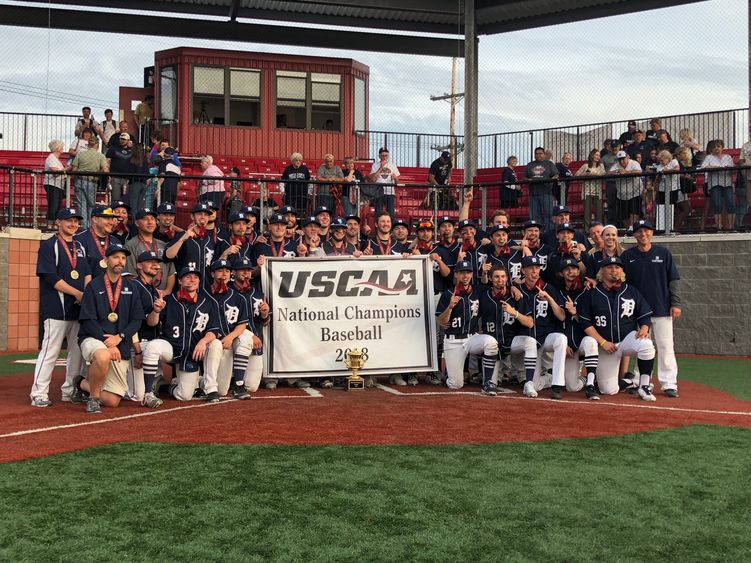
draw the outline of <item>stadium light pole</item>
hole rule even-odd
[[[471,184],[477,168],[477,148],[478,106],[477,94],[478,90],[478,69],[477,58],[478,44],[475,11],[475,0],[465,0],[464,5],[465,41],[464,45],[465,63],[465,104],[464,127],[464,184]]]

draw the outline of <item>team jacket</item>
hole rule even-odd
[[[503,310],[503,302],[507,302],[514,308],[518,310],[519,304],[511,295],[508,291],[504,297],[496,299],[492,295],[493,290],[490,288],[481,292],[480,297],[480,309],[481,325],[483,333],[493,336],[497,341],[502,349],[508,350],[514,337],[517,333],[516,326],[516,320]]]
[[[119,239],[110,236],[98,237],[90,228],[75,235],[74,239],[81,243],[85,251],[88,264],[93,279],[100,276],[106,271],[106,265],[103,269],[99,263],[104,257],[104,253],[111,243],[120,243]]]
[[[351,255],[357,251],[357,247],[350,243],[343,241],[342,248],[338,250],[329,239],[321,245],[324,253],[328,256],[347,255]]]
[[[115,322],[108,321],[107,316],[112,312],[105,284],[110,284],[114,295],[115,285],[105,276],[100,276],[91,281],[84,291],[79,318],[80,326],[78,334],[79,343],[89,336],[103,342],[105,334],[115,335],[120,334],[125,335],[118,347],[123,360],[129,359],[133,335],[137,333],[144,318],[143,306],[138,293],[132,282],[126,278],[122,278],[122,288],[116,311],[118,318]]]
[[[53,236],[41,243],[38,255],[36,272],[40,279],[40,320],[78,320],[81,306],[77,305],[73,296],[58,291],[53,287],[61,279],[79,291],[83,291],[86,276],[91,274],[83,246],[75,239],[67,244],[69,252],[77,257],[76,271],[78,272],[78,279],[71,278],[71,264],[63,247],[57,236]]]
[[[207,292],[207,297],[214,302],[214,304],[219,312],[219,320],[220,328],[217,335],[220,339],[226,336],[236,328],[238,324],[245,324],[249,323],[247,302],[240,293],[229,287],[225,293],[219,293]]]
[[[235,288],[235,291],[245,299],[249,315],[249,321],[248,328],[254,335],[263,341],[263,324],[260,315],[259,308],[264,299],[264,295],[260,289],[251,286],[248,291],[242,292]],[[261,348],[253,350],[253,355],[262,355],[264,349]]]
[[[461,300],[454,308],[451,313],[448,326],[445,330],[445,334],[458,338],[466,338],[478,332],[479,328],[480,291],[476,286],[472,286],[472,290],[470,294],[461,296]],[[436,316],[440,316],[448,307],[455,290],[453,289],[445,291],[441,296],[436,311]]]
[[[269,237],[268,242],[255,244],[253,248],[253,255],[251,261],[255,266],[257,263],[258,257],[262,256],[269,257],[280,256],[286,258],[297,256],[297,239],[288,240],[286,239],[280,243],[274,242]]]
[[[143,308],[144,315],[144,319],[138,331],[139,340],[144,341],[152,340],[158,338],[160,330],[158,324],[152,327],[147,324],[146,317],[152,313],[153,309],[154,301],[159,298],[159,294],[156,288],[150,284],[145,283],[140,277],[135,277],[132,283],[138,294]]]
[[[559,332],[563,332],[563,328],[561,324],[555,316],[547,300],[538,298],[539,291],[535,288],[529,290],[526,285],[522,284],[519,288],[523,295],[526,302],[522,307],[522,313],[532,315],[534,322],[532,328],[527,328],[520,325],[518,334],[528,336],[535,338],[540,345],[544,342],[548,334]],[[545,283],[543,288],[554,300],[559,306],[564,307],[564,301],[559,291],[551,284]]]
[[[199,370],[199,363],[195,362],[191,357],[196,344],[209,332],[220,333],[220,325],[219,312],[212,301],[203,290],[199,290],[197,303],[184,303],[179,301],[174,293],[165,297],[166,305],[160,314],[161,336],[172,345],[174,362],[182,371],[193,372]]]
[[[645,253],[640,251],[636,245],[626,250],[621,257],[623,261],[627,281],[638,289],[647,300],[653,311],[653,316],[662,317],[670,316],[671,298],[669,287],[670,281],[678,281],[680,277],[671,252],[666,248],[653,244],[649,251]]]
[[[617,290],[607,291],[601,282],[592,290],[585,293],[585,298],[576,306],[582,329],[594,326],[600,336],[614,343],[620,342],[631,332],[637,330],[640,325],[646,325],[651,326],[651,308],[639,291],[632,285],[625,283]]]

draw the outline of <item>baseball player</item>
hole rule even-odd
[[[579,322],[577,311],[577,305],[588,290],[580,268],[580,263],[574,258],[565,258],[559,265],[559,269],[562,275],[561,293],[564,298],[564,308],[566,312],[566,318],[564,324],[568,345],[565,364],[565,375],[566,389],[571,392],[577,392],[584,388],[586,398],[590,400],[599,400],[594,383],[598,364],[598,351],[597,340],[585,334]],[[581,369],[580,359],[583,355],[586,380],[582,381],[580,377]]]
[[[320,235],[321,240],[328,240],[330,233],[330,225],[333,217],[334,211],[333,209],[326,206],[320,206],[315,209],[313,214],[319,222],[320,226],[319,237]]]
[[[543,272],[547,267],[548,256],[552,253],[553,249],[550,247],[541,243],[539,238],[541,226],[537,221],[529,220],[523,224],[523,238],[519,241],[517,245],[512,246],[513,253],[509,259],[508,265],[509,275],[513,281],[521,278],[522,272],[522,261],[525,256],[537,256]]]
[[[637,246],[628,249],[622,254],[627,279],[644,295],[652,310],[651,319],[658,359],[658,377],[663,393],[670,398],[679,397],[677,384],[678,368],[674,351],[673,322],[681,316],[681,301],[678,291],[680,276],[670,251],[666,248],[652,244],[653,227],[648,221],[641,219],[634,224],[634,235],[637,241]]]
[[[185,267],[178,274],[179,291],[165,297],[165,307],[160,311],[161,337],[171,345],[173,361],[176,372],[176,383],[170,384],[170,393],[176,400],[190,401],[199,385],[199,373],[200,363],[204,365],[203,388],[207,402],[219,402],[217,374],[214,368],[218,366],[222,351],[222,342],[216,338],[220,332],[219,312],[210,298],[201,289],[201,273],[197,268]]]
[[[565,223],[571,224],[571,210],[564,206],[554,206],[552,214],[552,220],[554,227],[544,232],[540,237],[541,242],[550,247],[554,247],[559,241],[558,233],[559,231],[558,226]],[[573,230],[573,238],[578,244],[582,246],[585,252],[592,247],[585,233],[577,230]]]
[[[480,246],[475,238],[477,230],[477,225],[472,219],[464,219],[459,222],[458,227],[461,239],[461,247],[458,254],[458,261],[469,261],[473,268],[473,279],[480,282],[480,272],[482,268],[481,257],[478,252]]]
[[[119,242],[111,234],[118,220],[110,206],[98,204],[93,207],[91,215],[90,227],[75,236],[75,240],[83,246],[87,261],[92,275],[92,279],[103,274],[107,270],[106,252],[111,242]]]
[[[145,317],[138,331],[138,338],[133,341],[134,352],[133,369],[129,372],[128,387],[129,395],[146,407],[157,408],[163,403],[153,391],[154,383],[161,363],[168,363],[172,361],[172,347],[164,340],[159,338],[160,334],[159,322],[160,314],[166,303],[156,286],[161,269],[161,255],[154,251],[145,251],[138,255],[136,265],[137,275],[133,280],[133,286],[139,294]]]
[[[316,216],[311,216],[303,220],[302,224],[303,228],[303,235],[297,241],[297,255],[302,257],[311,256],[326,256],[321,246],[325,238],[320,235],[321,223]]]
[[[348,225],[343,218],[337,217],[331,222],[330,229],[331,237],[322,244],[322,251],[328,256],[349,256],[360,257],[362,253],[356,244],[352,244],[345,240],[347,235]]]
[[[491,240],[489,244],[481,246],[478,250],[478,256],[482,264],[480,276],[480,281],[485,285],[490,284],[490,272],[497,266],[501,266],[508,273],[508,265],[512,252],[509,246],[509,228],[502,225],[498,224],[491,227],[488,234]]]
[[[405,249],[409,249],[410,244],[409,239],[410,229],[409,225],[405,220],[396,218],[392,222],[392,229],[391,227],[392,238],[397,242],[401,244]]]
[[[260,235],[260,211],[258,207],[248,205],[241,208],[240,212],[244,215],[248,222],[245,231],[245,236],[247,236],[248,240],[251,245],[256,242]]]
[[[287,205],[280,208],[278,214],[283,216],[286,226],[285,238],[288,240],[292,240],[303,233],[298,232],[298,223],[299,213],[294,206]]]
[[[350,215],[345,218],[347,229],[345,239],[348,244],[355,247],[362,252],[369,247],[369,240],[365,235],[361,233],[361,221],[358,215]]]
[[[218,214],[219,208],[215,201],[210,200],[206,200],[209,210],[209,214],[206,226],[209,236],[214,239],[215,243],[220,239],[228,240],[230,235],[229,231],[219,224]]]
[[[560,265],[562,261],[568,258],[574,258],[576,262],[581,274],[585,274],[587,269],[583,260],[583,256],[584,247],[574,240],[575,228],[569,223],[561,223],[557,225],[558,244],[554,251],[548,256],[548,266],[545,272],[545,278],[548,282],[560,285],[561,277],[561,270]]]
[[[83,246],[73,239],[83,218],[76,209],[65,208],[58,211],[56,215],[57,233],[41,243],[38,254],[36,272],[40,279],[40,313],[44,334],[40,352],[35,365],[34,380],[30,393],[31,405],[37,407],[47,407],[52,405],[49,396],[49,387],[53,370],[65,339],[68,344],[65,381],[62,387],[62,401],[70,401],[74,378],[81,372],[82,362],[78,341],[80,305],[85,287],[92,279]]]
[[[512,341],[516,333],[515,326],[517,322],[529,329],[533,323],[532,316],[522,314],[519,309],[520,303],[512,297],[509,285],[508,273],[502,265],[497,264],[492,267],[490,275],[491,287],[482,291],[480,295],[480,312],[482,332],[495,338],[498,344],[500,361],[499,365],[508,363]],[[498,375],[499,370],[495,369],[492,380],[483,382],[482,395],[493,396],[497,395]],[[533,362],[536,358],[536,348],[532,350],[534,357]]]
[[[249,399],[250,395],[245,389],[244,379],[253,345],[252,334],[247,330],[249,319],[247,302],[243,296],[230,287],[231,267],[227,260],[217,260],[211,264],[211,275],[213,279],[208,295],[219,312],[219,329],[217,336],[222,346],[222,354],[216,359],[217,365],[208,365],[206,369],[216,373],[219,396],[226,395],[231,385],[234,398],[241,400]],[[212,356],[211,361],[215,360]]]
[[[370,241],[370,246],[364,251],[364,255],[390,256],[388,255],[403,255],[407,250],[402,244],[392,239],[391,234],[392,219],[388,212],[383,211],[376,217],[376,235]]]
[[[158,206],[157,211],[158,228],[154,234],[154,237],[163,242],[168,243],[178,234],[185,231],[174,224],[176,216],[177,210],[173,203],[163,202]]]
[[[177,271],[187,268],[196,269],[207,287],[210,283],[207,272],[213,259],[218,241],[216,231],[209,233],[207,227],[210,215],[212,211],[206,202],[195,203],[192,209],[193,223],[179,236],[175,236],[166,247],[164,255],[166,262],[173,261]]]
[[[129,217],[131,210],[129,205],[125,202],[121,200],[115,200],[111,202],[110,207],[117,217],[117,221],[114,226],[112,233],[112,236],[116,238],[116,242],[124,245],[130,238],[135,235],[134,231],[129,224]]]
[[[542,353],[548,352],[553,354],[551,390],[551,399],[562,399],[565,382],[564,372],[567,342],[561,323],[565,320],[564,301],[559,291],[555,287],[541,280],[542,260],[537,256],[525,256],[522,263],[522,272],[524,276],[524,282],[519,288],[527,302],[524,313],[529,312],[534,320],[534,325],[524,331],[520,330],[519,335],[531,337],[537,349],[535,366],[531,364],[529,351],[531,347],[529,340],[515,337],[511,347],[512,354],[525,353],[524,367],[526,380],[523,391],[527,397],[537,397],[538,391],[547,384],[541,374]]]
[[[253,349],[248,364],[244,379],[245,390],[251,394],[257,391],[262,377],[263,367],[263,327],[267,326],[270,320],[270,308],[261,290],[253,286],[250,282],[253,268],[250,260],[246,259],[233,261],[232,265],[235,273],[233,287],[246,301],[249,314],[249,320],[248,329],[251,335]]]
[[[249,216],[241,212],[231,214],[229,218],[230,236],[228,240],[220,240],[217,246],[215,254],[222,260],[230,260],[246,258],[250,259],[252,255],[252,247],[255,234],[251,228],[252,238],[248,233],[250,222]]]
[[[621,257],[611,257],[602,263],[598,276],[601,280],[594,289],[586,293],[586,297],[576,306],[580,324],[586,334],[597,340],[600,350],[597,377],[598,386],[602,394],[612,395],[618,393],[620,389],[618,379],[621,360],[623,356],[636,356],[640,374],[638,394],[644,401],[656,401],[651,391],[650,382],[655,356],[655,348],[649,337],[651,322],[650,316],[652,312],[646,300],[635,287],[627,283]]]
[[[105,274],[92,280],[84,291],[79,318],[80,326],[78,334],[82,357],[89,367],[86,380],[78,376],[75,383],[76,391],[71,396],[72,402],[80,402],[84,394],[88,394],[86,414],[101,414],[101,406],[117,407],[127,391],[127,374],[132,342],[145,317],[139,295],[131,281],[122,276],[129,251],[119,244],[111,243],[106,253],[107,267]]]
[[[451,389],[461,389],[464,384],[464,364],[468,354],[482,354],[483,386],[492,379],[498,350],[498,342],[489,334],[479,334],[480,290],[472,285],[473,267],[469,261],[460,261],[455,265],[454,274],[456,285],[454,289],[445,291],[440,298],[436,311],[439,324],[445,329],[444,351],[447,376],[447,386]]]
[[[154,237],[157,228],[158,212],[147,208],[136,211],[135,219],[137,235],[126,242],[124,247],[131,252],[126,262],[126,271],[134,276],[138,276],[137,265],[137,258],[144,252],[154,252],[163,258],[166,247],[166,243]],[[175,278],[176,274],[173,262],[166,262],[161,265],[156,277],[156,288],[163,294],[172,293],[176,282]]]

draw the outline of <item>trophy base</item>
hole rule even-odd
[[[356,378],[348,377],[346,379],[346,391],[353,390],[364,389],[365,387],[364,383],[365,383],[364,379],[360,377]]]

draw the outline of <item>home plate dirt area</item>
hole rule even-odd
[[[31,373],[3,377],[0,407],[0,461],[4,462],[44,456],[118,442],[141,442],[316,445],[419,444],[451,444],[516,441],[539,441],[630,433],[693,424],[751,426],[751,402],[738,400],[723,391],[683,381],[679,400],[658,396],[657,403],[646,403],[626,393],[589,402],[580,394],[567,394],[562,402],[551,400],[547,389],[534,399],[521,396],[521,387],[513,387],[495,397],[483,397],[474,385],[457,392],[426,385],[411,388],[380,385],[376,388],[357,391],[281,388],[256,392],[250,401],[223,400],[217,403],[167,401],[155,411],[125,400],[119,408],[105,408],[102,415],[85,415],[84,406],[60,402],[61,370],[56,370],[51,389],[52,408],[31,408],[28,397]]]

